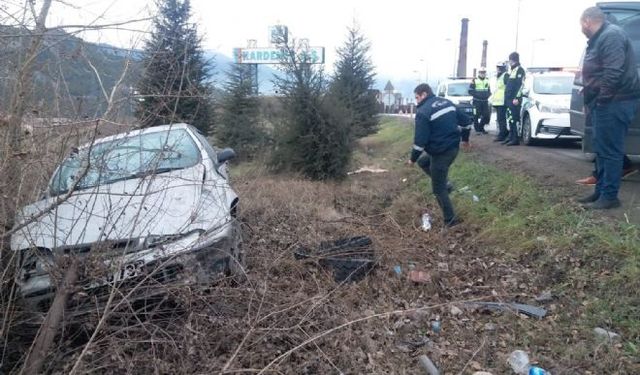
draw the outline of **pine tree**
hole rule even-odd
[[[221,106],[222,111],[215,132],[217,140],[222,144],[234,148],[240,158],[247,159],[253,158],[266,142],[266,134],[260,126],[260,119],[259,98],[253,93],[254,87],[254,78],[249,65],[233,64],[227,75],[227,80]]]
[[[362,34],[359,28],[355,25],[348,28],[348,35],[345,44],[337,49],[338,59],[334,66],[335,73],[331,86],[331,91],[343,104],[347,110],[352,135],[356,137],[366,136],[375,132],[378,124],[376,116],[379,110],[376,97],[373,88],[375,81],[374,67],[369,56],[370,44]]]
[[[159,12],[154,21],[154,29],[149,40],[145,42],[143,64],[145,71],[137,89],[141,97],[136,113],[143,127],[180,122],[185,122],[193,125],[206,134],[210,131],[213,117],[210,100],[211,88],[207,82],[210,75],[209,62],[205,60],[196,26],[189,22],[191,14],[189,0],[156,0]]]
[[[305,57],[291,45],[286,44],[281,47],[283,53],[282,64],[284,76],[276,80],[276,84],[283,97],[283,107],[284,115],[282,121],[275,126],[276,146],[271,163],[280,169],[300,172],[308,177],[320,180],[345,177],[352,150],[348,125],[342,104],[327,93],[325,76],[322,69],[305,62]]]

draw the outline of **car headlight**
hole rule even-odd
[[[49,249],[39,248],[34,248],[30,249],[24,250],[21,255],[20,271],[19,278],[24,281],[28,280],[32,277],[40,276],[48,274],[54,262],[52,253]]]
[[[203,230],[194,230],[189,232],[177,234],[165,235],[150,235],[146,237],[144,241],[143,248],[153,248],[165,244],[177,241],[181,239],[196,233],[200,234],[204,232]]]

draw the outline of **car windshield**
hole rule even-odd
[[[448,85],[447,91],[447,95],[450,96],[469,96],[469,89],[470,83],[465,81],[465,82],[456,83],[452,83]]]
[[[75,190],[79,190],[123,180],[143,177],[155,173],[161,173],[193,166],[200,161],[200,152],[194,141],[187,131],[183,129],[174,129],[170,130],[136,135],[112,141],[99,143],[72,153],[60,166],[53,177],[50,189],[52,194],[56,195],[66,192],[75,185]]]
[[[551,95],[571,95],[574,76],[541,76],[539,77],[535,77],[533,83],[533,91],[538,94]]]

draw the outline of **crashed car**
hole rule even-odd
[[[231,148],[217,152],[194,127],[186,124],[172,124],[137,130],[100,139],[74,150],[56,169],[41,200],[20,209],[10,247],[19,254],[19,269],[15,280],[22,300],[37,311],[46,311],[54,297],[60,266],[65,258],[83,259],[84,273],[78,283],[81,291],[75,295],[89,297],[93,304],[116,286],[134,285],[139,294],[146,295],[171,283],[209,283],[226,276],[242,272],[243,257],[240,230],[236,216],[238,197],[228,183],[228,161],[236,155]]]

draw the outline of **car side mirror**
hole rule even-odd
[[[237,156],[234,150],[230,148],[225,148],[217,154],[218,163],[221,164],[233,159]]]

